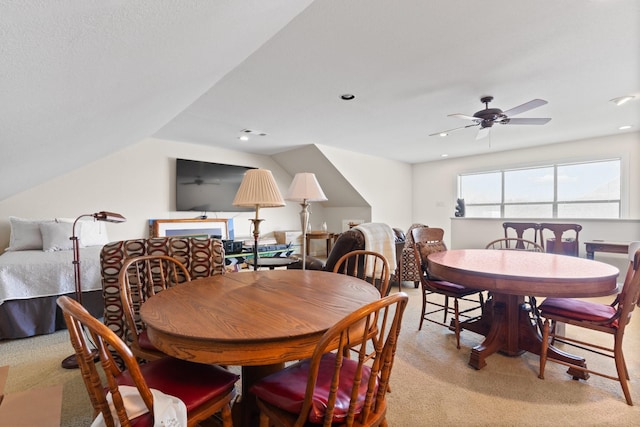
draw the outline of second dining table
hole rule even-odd
[[[216,275],[181,284],[159,293],[142,305],[140,314],[147,327],[148,336],[153,344],[168,355],[194,362],[242,366],[242,405],[234,405],[234,413],[242,406],[241,425],[249,425],[256,412],[255,400],[247,392],[251,385],[261,378],[284,367],[284,363],[310,357],[321,336],[342,318],[361,307],[380,298],[377,289],[365,281],[351,276],[321,271],[299,270],[267,270]]]
[[[477,370],[486,366],[486,358],[497,351],[513,357],[527,351],[540,355],[542,341],[533,309],[525,303],[525,296],[578,298],[605,296],[616,292],[619,270],[611,265],[596,261],[571,256],[515,250],[466,249],[462,250],[450,250],[428,255],[429,271],[442,279],[469,287],[489,291],[491,296],[487,302],[480,318],[460,323],[461,328],[470,330],[485,336],[485,340],[472,349],[469,364]],[[585,360],[550,346],[549,357],[568,361],[585,367]],[[577,378],[586,379],[586,374],[578,370],[569,370],[570,374]]]

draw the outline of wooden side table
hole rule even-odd
[[[629,249],[629,242],[613,242],[601,240],[594,240],[585,242],[586,252],[586,258],[594,260],[594,252],[602,252],[623,254],[627,254]]]
[[[262,257],[264,258],[258,257],[258,267],[268,267],[271,271],[277,267],[284,267],[300,262],[300,260],[295,258],[283,257]],[[249,264],[253,266],[254,261],[253,258],[246,261],[248,265]]]
[[[328,257],[331,250],[332,245],[333,241],[333,233],[322,231],[311,231],[306,234],[306,255],[310,255],[310,244],[311,240],[315,239],[322,240],[326,240],[326,256]]]

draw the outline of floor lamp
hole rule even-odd
[[[259,219],[259,209],[262,207],[279,207],[286,206],[274,178],[270,170],[262,169],[249,169],[245,174],[234,199],[232,203],[234,206],[255,208],[255,218],[251,219],[253,226],[254,245],[253,250],[253,256],[254,272],[258,267],[258,254],[259,226],[263,219]]]
[[[105,211],[101,211],[93,214],[84,214],[77,217],[73,223],[71,240],[72,240],[73,254],[74,277],[75,287],[75,296],[77,301],[82,305],[82,291],[80,265],[79,238],[76,233],[76,227],[80,219],[87,217],[91,217],[95,220],[116,223],[125,222],[126,218],[119,214]],[[73,369],[78,368],[78,365],[75,354],[69,356],[62,361],[61,366],[66,369]],[[97,356],[97,350],[94,350],[94,356]]]
[[[286,196],[286,200],[300,202],[301,207],[300,216],[302,232],[302,250],[303,260],[302,269],[306,270],[306,235],[308,226],[309,216],[308,208],[309,202],[324,201],[328,200],[321,188],[314,173],[297,173],[294,177]]]

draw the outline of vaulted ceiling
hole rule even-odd
[[[0,200],[151,136],[271,155],[304,145],[321,144],[412,163],[441,159],[443,153],[453,157],[616,134],[624,124],[632,127],[621,132],[637,132],[640,125],[640,3],[636,0],[488,0],[484,1],[444,0],[417,1],[361,0],[212,0],[199,2],[88,0],[55,1],[0,1]],[[495,124],[487,138],[476,140],[478,126],[453,131],[446,137],[428,135],[475,123],[447,115],[458,112],[469,116],[485,107],[479,100],[482,95],[495,96],[489,107],[506,110],[540,97],[549,103],[517,116],[552,118],[543,126]],[[628,94],[636,98],[618,107],[609,100]],[[340,94],[355,94],[355,100],[341,100]],[[248,129],[248,142],[237,139]]]

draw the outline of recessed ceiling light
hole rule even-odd
[[[612,102],[618,106],[620,106],[631,100],[635,98],[634,96],[621,96],[623,97],[618,97],[610,100],[610,102]]]
[[[340,96],[341,99],[344,100],[351,100],[355,99],[355,95],[347,93]]]
[[[444,132],[442,132],[438,134],[440,137],[444,137],[448,136],[448,133]]]
[[[620,130],[625,130],[630,129],[633,127],[630,125],[625,125],[618,128]]]
[[[441,154],[441,157],[444,158],[448,157],[448,154]]]
[[[242,141],[247,141],[249,140],[249,136],[247,135],[242,135],[237,139],[240,139]]]

